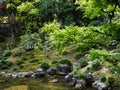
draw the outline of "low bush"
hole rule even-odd
[[[78,53],[77,53],[74,58],[77,60],[79,60],[83,55],[84,54]]]
[[[44,69],[45,70],[47,70],[50,66],[48,63],[44,62],[42,63],[41,63],[40,67]]]
[[[0,62],[2,60],[6,60],[7,58],[8,57],[0,56]]]
[[[82,58],[80,59],[79,60],[81,69],[82,68],[88,65],[88,61],[86,59]]]
[[[29,60],[29,64],[30,63],[38,62],[38,59],[36,58],[32,58]]]
[[[16,59],[16,64],[19,65],[23,64],[25,62],[21,59],[17,60]]]
[[[90,49],[89,58],[92,60],[99,59],[103,57],[104,57],[104,58],[109,56],[109,52],[106,50],[102,50],[92,49],[91,51]]]
[[[99,70],[103,67],[102,66],[100,62],[101,61],[97,59],[95,60],[94,60],[92,64],[92,68],[95,70]]]
[[[112,75],[107,78],[107,82],[110,87],[112,87],[112,86],[115,81],[115,79]]]
[[[87,74],[91,72],[92,74],[94,71],[92,67],[88,67],[86,71],[84,72]]]
[[[11,61],[5,60],[1,60],[0,63],[0,68],[3,69],[7,69],[11,66],[13,66],[13,62]]]
[[[6,61],[6,65],[9,66],[13,66],[13,62],[11,61]]]
[[[6,57],[10,57],[8,56],[12,55],[12,52],[10,51],[8,51],[4,53],[5,58]]]
[[[59,61],[55,60],[50,63],[52,64],[57,64],[58,62]]]
[[[78,79],[85,79],[86,75],[85,73],[79,73],[81,72],[77,73],[78,77]]]
[[[58,62],[61,64],[67,64],[69,66],[73,65],[72,64],[70,60],[68,59],[62,59]]]
[[[105,82],[106,81],[106,77],[103,73],[103,75],[101,75],[99,79],[100,79],[101,82]]]

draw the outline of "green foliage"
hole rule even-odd
[[[85,73],[78,72],[77,75],[78,75],[78,79],[85,79],[86,75]]]
[[[38,59],[36,58],[32,58],[28,61],[31,63],[38,62]]]
[[[13,62],[8,60],[7,60],[6,64],[8,67],[13,66]]]
[[[12,66],[13,66],[13,62],[8,60],[0,60],[0,69],[7,69]]]
[[[104,13],[107,12],[107,13],[110,12],[114,11],[114,9],[117,10],[115,7],[116,4],[117,6],[116,1],[102,0],[103,1],[99,0],[79,0],[79,2],[77,3],[79,3],[81,8],[83,8],[85,12],[84,11],[85,15],[86,16],[87,16],[91,18],[91,19],[99,16],[104,15],[104,17],[106,13]]]
[[[45,70],[47,70],[50,66],[48,63],[44,62],[42,63],[41,63],[40,67],[44,69]]]
[[[114,65],[115,64],[109,64],[108,66],[108,70],[112,73],[116,75],[116,77],[120,77],[120,62],[118,62],[118,63]]]
[[[20,65],[24,63],[24,60],[20,59],[18,60],[16,60],[16,64],[19,65]]]
[[[83,55],[84,54],[78,53],[77,53],[74,58],[77,60],[79,60]]]
[[[77,48],[81,48],[79,49],[84,51],[90,49],[92,47],[96,47],[94,46],[98,47],[96,46],[100,44],[99,43],[103,41],[104,34],[100,34],[103,32],[101,30],[100,32],[100,27],[92,27],[92,26],[88,28],[86,27],[81,27],[70,25],[71,26],[66,26],[65,29],[59,30],[58,30],[51,35],[50,38],[50,39],[56,47],[58,51],[59,50],[61,52],[65,52],[67,50],[68,46],[72,45],[76,45]]]
[[[39,31],[40,37],[43,42],[48,41],[49,41],[49,37],[52,35],[54,35],[52,34],[58,30],[60,30],[60,23],[58,23],[55,19],[54,21],[49,23],[45,24],[44,25]]]
[[[120,29],[119,25],[120,27],[120,23],[118,22],[114,22],[110,24],[106,24],[102,26],[104,27],[101,28],[103,28],[105,33],[107,36],[111,36],[113,40],[118,40],[119,42],[120,38],[119,35]]]
[[[78,66],[74,66],[72,69],[73,74],[77,75],[78,71]]]
[[[6,58],[8,57],[0,56],[0,57],[0,61],[8,59]]]
[[[109,54],[110,53],[106,50],[102,50],[92,49],[91,51],[90,49],[89,57],[91,60],[100,59],[103,57],[107,57]]]
[[[21,39],[20,48],[25,50],[27,47],[32,46],[34,47],[35,46],[41,43],[41,40],[39,34],[35,33],[33,34],[26,34],[22,36],[21,35]]]
[[[113,86],[114,81],[115,83],[115,79],[112,75],[107,78],[107,83],[110,85],[108,86]]]
[[[10,51],[8,51],[4,53],[5,58],[6,57],[10,57],[8,56],[12,55],[12,52]]]
[[[105,82],[107,79],[105,75],[103,74],[102,74],[99,79],[100,79],[101,82]]]
[[[61,64],[68,64],[66,65],[71,66],[72,65],[71,60],[67,59],[62,59],[58,62]]]
[[[88,67],[86,71],[84,72],[87,74],[91,72],[92,74],[94,71],[95,70],[91,67]]]
[[[95,60],[94,60],[92,64],[92,68],[95,70],[100,70],[102,68],[101,61],[97,59]]]
[[[88,61],[86,59],[82,58],[79,59],[80,65],[81,69],[82,68],[88,65]]]
[[[50,63],[52,64],[57,64],[58,62],[59,61],[55,60]]]

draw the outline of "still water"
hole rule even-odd
[[[29,78],[25,79],[4,79],[7,80],[3,83],[0,83],[0,90],[17,90],[15,89],[9,89],[9,87],[19,86],[20,85],[24,85],[28,86],[29,89],[25,89],[28,90],[75,90],[74,87],[66,85],[65,84],[63,80],[63,78],[58,78],[58,82],[52,83],[54,82],[48,82],[51,80],[46,79],[48,80],[44,79],[41,83],[41,80]],[[84,89],[87,90],[95,90],[97,89],[89,88]],[[19,90],[23,90],[21,89],[16,89]]]

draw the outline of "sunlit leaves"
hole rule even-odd
[[[90,19],[97,17],[101,15],[102,15],[106,14],[101,10],[103,10],[108,13],[114,10],[115,4],[112,4],[114,3],[107,1],[109,0],[79,0],[80,7],[83,8],[84,12],[85,10],[85,16],[92,18]]]
[[[70,46],[70,45],[74,45],[78,46],[82,48],[83,47],[89,48],[93,46],[98,44],[103,41],[104,34],[101,33],[103,33],[101,29],[100,31],[100,27],[88,27],[90,28],[85,27],[81,27],[70,25],[71,26],[66,26],[64,29],[58,30],[54,32],[53,33],[50,37],[50,40],[54,42],[55,45],[58,50],[63,51],[62,48],[64,49]]]
[[[29,12],[29,14],[34,15],[39,15],[39,9],[35,8],[36,9],[31,9]]]
[[[44,27],[41,29],[43,33],[44,32],[49,33],[49,34],[54,32],[60,29],[60,24],[56,21],[54,19],[54,21],[47,24],[44,24]]]
[[[27,12],[34,8],[34,7],[33,3],[28,2],[24,2],[26,3],[22,3],[19,7],[18,5],[17,9],[20,13],[25,12]]]

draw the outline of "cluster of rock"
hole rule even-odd
[[[98,81],[94,81],[93,78],[92,74],[90,73],[89,72],[84,80],[80,80],[76,78],[78,77],[74,77],[76,76],[72,74],[74,73],[70,73],[71,71],[71,67],[67,66],[69,65],[63,64],[61,64],[57,67],[59,68],[54,67],[50,67],[47,71],[45,71],[41,68],[36,69],[33,73],[32,71],[26,72],[16,72],[10,73],[0,72],[0,76],[3,77],[7,77],[16,79],[17,78],[26,78],[30,77],[35,78],[42,78],[46,76],[46,74],[52,76],[56,75],[60,75],[64,76],[64,79],[65,83],[75,87],[75,88],[80,90],[86,88],[84,87],[92,86],[98,89],[99,90],[107,90],[107,85],[105,83]],[[55,81],[57,81],[56,78]]]
[[[66,84],[71,85],[69,86],[73,86],[77,89],[81,90],[86,88],[87,87],[91,87],[95,88],[99,90],[109,90],[106,88],[108,88],[107,84],[100,81],[94,81],[92,74],[90,73],[87,74],[85,79],[83,80],[84,79],[80,79],[74,78],[76,77],[72,74],[74,73],[70,73],[66,75],[64,79],[65,79]]]
[[[0,71],[0,76],[3,77],[17,78],[25,78],[29,77],[36,78],[40,78],[44,77],[46,73],[49,75],[58,75],[56,74],[61,75],[67,75],[71,70],[71,69],[68,65],[64,64],[61,64],[61,66],[60,64],[58,68],[54,67],[50,67],[46,72],[41,68],[36,69],[35,71],[23,72],[17,72],[7,73],[2,71],[1,73]]]

